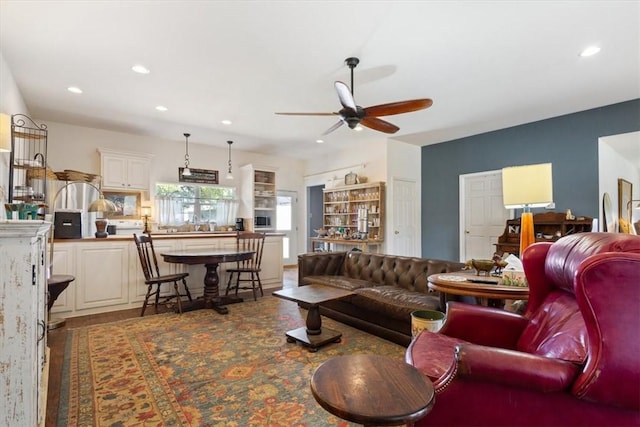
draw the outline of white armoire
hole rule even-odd
[[[0,221],[0,409],[0,426],[43,426],[46,414],[46,381],[48,369],[46,346],[47,316],[46,306],[47,288],[47,240],[50,224],[42,221],[32,220]]]

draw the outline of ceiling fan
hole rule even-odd
[[[345,123],[353,130],[359,124],[378,131],[391,134],[397,132],[400,128],[390,123],[377,117],[407,113],[427,108],[434,104],[432,100],[427,98],[403,101],[384,104],[364,108],[355,104],[353,88],[354,88],[354,68],[358,65],[359,59],[355,57],[350,57],[345,60],[346,65],[351,69],[351,91],[347,85],[340,81],[335,81],[335,87],[341,104],[343,108],[340,111],[331,113],[303,113],[281,112],[275,114],[282,115],[323,116],[332,116],[336,115],[340,116],[340,120],[334,125],[325,131],[322,135],[325,135],[337,129]]]

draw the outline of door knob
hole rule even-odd
[[[469,230],[465,230],[465,233],[468,234],[471,232]]]
[[[394,234],[398,235],[396,234],[399,234],[399,232],[400,231],[396,230],[395,229]]]

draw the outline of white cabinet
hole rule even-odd
[[[75,280],[57,299],[52,309],[52,313],[62,313],[65,318],[141,307],[147,289],[133,238],[127,239],[116,238],[96,239],[91,238],[66,242],[56,241],[54,246],[53,269],[54,274],[67,274],[75,276]],[[199,237],[190,238],[170,237],[172,238],[154,237],[154,245],[161,274],[186,271],[190,274],[187,281],[192,296],[196,298],[204,294],[205,265],[186,265],[164,262],[161,253],[177,250],[203,250],[236,247],[236,238],[231,236]],[[264,287],[281,286],[283,278],[282,235],[267,235],[262,262],[261,280]],[[236,264],[224,263],[219,267],[220,292],[224,294],[227,279],[226,268]],[[171,287],[165,286],[163,292],[170,293],[174,291]]]
[[[248,222],[247,229],[258,231],[272,231],[276,230],[277,193],[276,184],[276,173],[274,169],[265,167],[258,167],[250,164],[241,167],[241,202],[240,215]]]
[[[0,412],[0,425],[13,426],[31,426],[44,425],[47,392],[44,379],[47,374],[48,364],[46,358],[46,305],[47,235],[51,224],[40,221],[0,221],[0,298],[2,302],[0,309],[0,394],[3,408]]]
[[[128,293],[129,285],[129,248],[133,243],[122,241],[103,242],[97,239],[94,241],[78,244],[75,253],[77,259],[76,266],[76,309],[85,309],[125,304],[129,301]]]
[[[149,188],[149,174],[150,164],[152,156],[140,153],[128,153],[113,151],[105,149],[99,149],[101,160],[102,188],[109,190],[136,190],[147,191]]]

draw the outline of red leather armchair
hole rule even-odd
[[[431,412],[415,425],[532,426],[640,426],[640,237],[614,233],[582,233],[562,238],[554,243],[536,243],[523,253],[523,262],[530,289],[530,298],[523,316],[498,309],[451,302],[447,306],[447,319],[439,333],[423,332],[412,341],[406,352],[406,360],[431,378],[436,388],[436,402]]]

